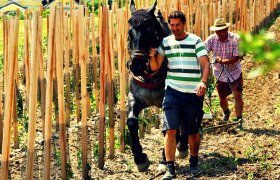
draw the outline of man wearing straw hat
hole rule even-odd
[[[235,104],[236,120],[241,120],[242,118],[243,105],[242,94],[243,85],[242,70],[240,62],[239,43],[240,35],[228,31],[230,24],[225,22],[224,18],[220,18],[215,20],[213,26],[210,27],[210,30],[216,32],[210,36],[204,41],[207,51],[210,52],[211,50],[213,57],[213,73],[217,80],[216,86],[219,95],[220,105],[224,113],[223,118],[224,121],[228,121],[230,116],[230,111],[228,107],[228,103],[227,98],[232,92],[235,99]]]

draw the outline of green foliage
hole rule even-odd
[[[261,149],[258,147],[254,145],[246,149],[245,153],[245,157],[247,158],[252,162],[257,162],[259,159],[259,154],[261,153]]]
[[[3,70],[4,64],[3,63],[4,59],[3,54],[0,54],[0,72],[4,71]]]
[[[259,162],[261,166],[261,168],[266,170],[271,168],[272,167],[270,163],[266,160],[268,160],[267,153],[262,146],[257,145],[254,145],[250,146],[250,147],[246,149],[245,153],[245,157],[249,159],[250,161],[251,159],[251,162],[255,163]]]
[[[97,15],[98,13],[98,1],[95,1],[93,7],[94,5],[94,12],[95,10],[94,14]],[[88,1],[87,4],[87,8],[88,6],[89,13],[92,13],[92,1]]]
[[[55,151],[55,158],[59,166],[61,165],[60,155],[60,151],[61,150],[57,149]]]
[[[275,41],[275,34],[271,32],[269,33],[265,33],[265,31],[261,31],[259,34],[255,35],[248,33],[241,32],[240,34],[241,40],[240,45],[240,49],[242,53],[247,53],[252,54],[253,58],[260,66],[255,69],[249,73],[249,78],[251,78],[268,73],[270,71],[273,69],[278,69],[280,64],[280,53],[279,48],[280,50],[280,44]]]
[[[253,180],[254,178],[254,173],[253,172],[249,172],[247,176],[247,179],[249,180]]]
[[[77,154],[78,164],[78,168],[80,168],[81,170],[82,166],[82,153],[81,149],[78,149]]]
[[[44,18],[48,18],[46,17],[50,14],[50,10],[49,9],[45,9],[43,12],[42,17]]]
[[[66,165],[67,171],[67,175],[68,179],[72,179],[74,176],[74,174],[71,168],[71,166],[69,162],[68,161]]]
[[[93,155],[94,159],[94,161],[98,162],[99,156],[99,145],[97,141],[94,145]]]
[[[6,19],[10,19],[11,17],[15,17],[16,15],[16,11],[9,11],[11,12],[7,12],[9,13],[5,15]],[[19,16],[19,20],[23,20],[24,18],[24,14],[21,10]],[[1,19],[2,21],[2,17],[1,15]]]

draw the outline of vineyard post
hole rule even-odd
[[[48,35],[48,51],[47,72],[47,82],[46,91],[45,122],[45,128],[44,133],[45,131],[44,138],[44,167],[43,176],[45,180],[50,180],[50,170],[51,146],[52,126],[52,108],[53,88],[53,74],[54,54],[54,50],[55,46],[54,39],[55,19],[55,6],[52,6],[50,9],[49,24]]]
[[[24,60],[25,74],[26,84],[25,82],[26,88],[25,92],[26,96],[26,108],[27,110],[29,106],[29,102],[30,84],[30,67],[29,50],[29,21],[27,17],[24,21]]]
[[[44,124],[45,118],[45,100],[46,88],[45,84],[44,69],[43,53],[42,40],[42,23],[43,21],[42,16],[39,16],[38,37],[38,47],[37,45],[38,51],[38,56],[39,74],[40,89],[41,101],[41,115],[42,121],[43,133],[44,135],[44,128],[45,122]]]
[[[63,27],[62,18],[63,18],[62,14],[61,7],[57,7],[59,8],[56,8],[55,27],[55,44],[56,52],[55,50],[56,62],[56,69],[57,81],[58,99],[59,119],[59,132],[60,142],[59,140],[60,151],[61,171],[62,179],[67,179],[66,164],[66,129],[65,120],[64,93],[64,84],[63,63],[63,32],[62,25]]]
[[[229,31],[232,31],[233,25],[233,18],[232,20],[233,16],[233,2],[231,1],[229,1],[229,20],[230,26],[229,27]]]
[[[148,107],[147,118],[147,122],[148,120],[147,127],[147,134],[151,134],[152,125],[151,121],[152,121],[151,106],[149,109]]]
[[[154,110],[155,114],[154,112],[155,116],[155,128],[158,129],[159,129],[160,124],[159,113],[159,108],[158,107],[154,107]]]
[[[238,30],[238,21],[239,9],[238,8],[239,0],[236,0],[235,3],[235,32],[239,31]]]
[[[68,23],[69,23],[67,14],[66,16],[65,14],[64,19],[64,43],[64,57],[65,65],[64,70],[65,74],[66,92],[66,112],[65,121],[67,126],[69,127],[70,125],[70,70],[69,72],[70,64],[70,53],[69,55],[70,49],[69,28]]]
[[[18,41],[19,27],[16,27],[16,32],[15,51],[15,58],[14,79],[15,83],[13,97],[14,95],[14,100],[12,108],[13,110],[13,124],[14,130],[13,128],[14,136],[14,148],[17,149],[19,148],[18,135],[18,124],[17,107],[17,92],[19,92],[19,87],[18,82],[19,84],[18,69]],[[17,9],[16,12],[16,21],[19,21],[19,9]],[[19,26],[19,22],[16,22],[17,26]]]
[[[3,141],[3,123],[2,118],[3,116],[2,112],[3,114],[2,101],[2,86],[0,86],[0,95],[1,93],[0,100],[0,152],[2,155],[2,141],[3,143],[2,139]],[[0,79],[0,84],[2,84],[2,80],[3,81],[1,77]]]
[[[99,22],[100,22],[100,51],[101,49],[100,58],[100,112],[99,131],[99,168],[102,169],[104,168],[104,159],[105,151],[104,147],[105,133],[105,83],[106,79],[105,72],[105,68],[106,62],[105,64],[106,59],[105,38],[101,38],[106,36],[106,26],[105,26],[107,22],[106,20],[107,18],[107,9],[104,7],[100,9],[100,18],[101,18]]]
[[[112,38],[113,34],[111,33],[110,28],[113,29],[113,17],[111,11],[106,10],[108,11],[107,15],[109,16],[105,19],[107,20],[106,27],[106,32],[107,36],[105,44],[106,52],[106,57],[105,55],[107,67],[107,81],[106,85],[107,85],[108,98],[109,124],[109,158],[113,159],[114,157],[114,128],[115,124],[114,117],[114,99],[113,80],[113,65],[114,61],[113,57],[114,51],[113,53]],[[108,6],[107,9],[109,9]]]
[[[209,10],[208,5],[207,3],[204,3],[203,7],[203,11],[205,15],[205,17],[204,22],[205,20],[204,25],[204,31],[205,31],[204,35],[204,39],[206,39],[209,35],[209,25],[208,27],[209,23],[209,17],[208,13],[209,15],[208,8]]]
[[[6,40],[10,42],[5,45],[9,45],[5,47],[8,52],[10,52],[7,57],[8,57],[7,72],[7,79],[13,79],[11,80],[6,82],[5,85],[6,85],[5,90],[5,105],[4,124],[3,141],[2,146],[2,150],[1,171],[1,179],[6,180],[8,180],[8,175],[9,159],[10,155],[11,127],[13,113],[13,109],[11,108],[13,105],[14,97],[13,95],[15,83],[14,78],[15,62],[16,44],[17,36],[16,32],[17,32],[16,28],[18,28],[18,22],[17,18],[13,18],[8,21],[7,21],[10,25],[9,33],[7,32],[8,35]]]
[[[36,129],[36,108],[37,101],[38,79],[38,71],[39,69],[37,61],[38,59],[38,50],[37,46],[39,37],[38,36],[39,11],[33,11],[32,23],[31,30],[31,70],[30,74],[32,74],[32,76],[30,76],[30,91],[29,98],[30,96],[29,109],[29,117],[28,138],[28,146],[27,158],[26,175],[26,179],[33,179],[34,154],[35,135]]]
[[[90,24],[90,18],[87,13],[85,20],[85,46],[84,50],[86,65],[86,97],[87,113],[87,117],[90,117],[91,112],[90,103],[90,93],[89,89],[91,89],[90,82],[89,84],[91,76],[90,71],[90,64],[89,47],[89,43],[90,36],[89,38]]]
[[[122,29],[122,25],[124,22],[124,12],[122,9],[118,9],[118,12],[117,12],[119,19],[118,17],[118,21],[117,26],[120,31],[118,34],[117,38],[118,56],[118,68],[120,80],[120,125],[120,143],[121,145],[120,150],[123,154],[125,150],[125,119],[126,115],[125,108],[125,65],[124,50],[124,46],[122,42],[124,41],[124,34],[125,32],[123,28]]]
[[[92,12],[91,17],[91,25],[92,43],[92,49],[93,67],[93,79],[94,77],[93,85],[95,101],[95,106],[96,108],[95,113],[99,113],[99,95],[98,84],[97,61],[97,57],[96,42],[95,25],[95,18],[93,13]],[[93,6],[93,11],[94,12],[94,8]]]
[[[78,32],[79,42],[78,40],[79,50],[79,57],[81,84],[81,88],[80,86],[81,92],[81,100],[82,110],[81,114],[82,120],[82,173],[83,179],[87,179],[87,172],[88,174],[87,167],[87,66],[85,56],[85,28],[86,24],[84,22],[85,17],[84,12],[84,7],[83,5],[79,5],[78,12],[78,21],[79,27]]]
[[[75,95],[76,101],[76,113],[77,121],[78,123],[81,119],[80,108],[80,67],[79,56],[80,58],[79,52],[80,54],[79,45],[79,19],[78,14],[79,16],[77,9],[75,12],[75,21],[74,19],[75,26],[73,35],[74,41],[73,40],[74,46],[75,51],[74,49],[75,56],[74,54],[75,59],[73,59],[75,62],[74,69],[75,67],[75,85],[76,97]]]

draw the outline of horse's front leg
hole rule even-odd
[[[134,156],[134,161],[136,164],[139,172],[146,171],[148,168],[150,164],[146,154],[142,152],[142,147],[139,140],[138,131],[139,128],[138,123],[138,116],[141,111],[144,107],[145,106],[135,99],[135,98],[130,91],[128,97],[128,108],[129,108],[128,112],[128,116],[127,123],[130,134],[131,140],[131,146],[132,152]]]

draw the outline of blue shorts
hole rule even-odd
[[[202,109],[203,107],[203,103],[204,97],[202,96],[197,96],[196,94],[192,93],[184,93],[171,88],[168,86],[166,90],[165,95],[163,102],[164,118],[163,131],[165,131],[169,129],[174,129],[178,130],[180,127],[182,131],[184,131],[188,134],[194,134],[198,133],[201,126],[202,118],[204,113]]]

